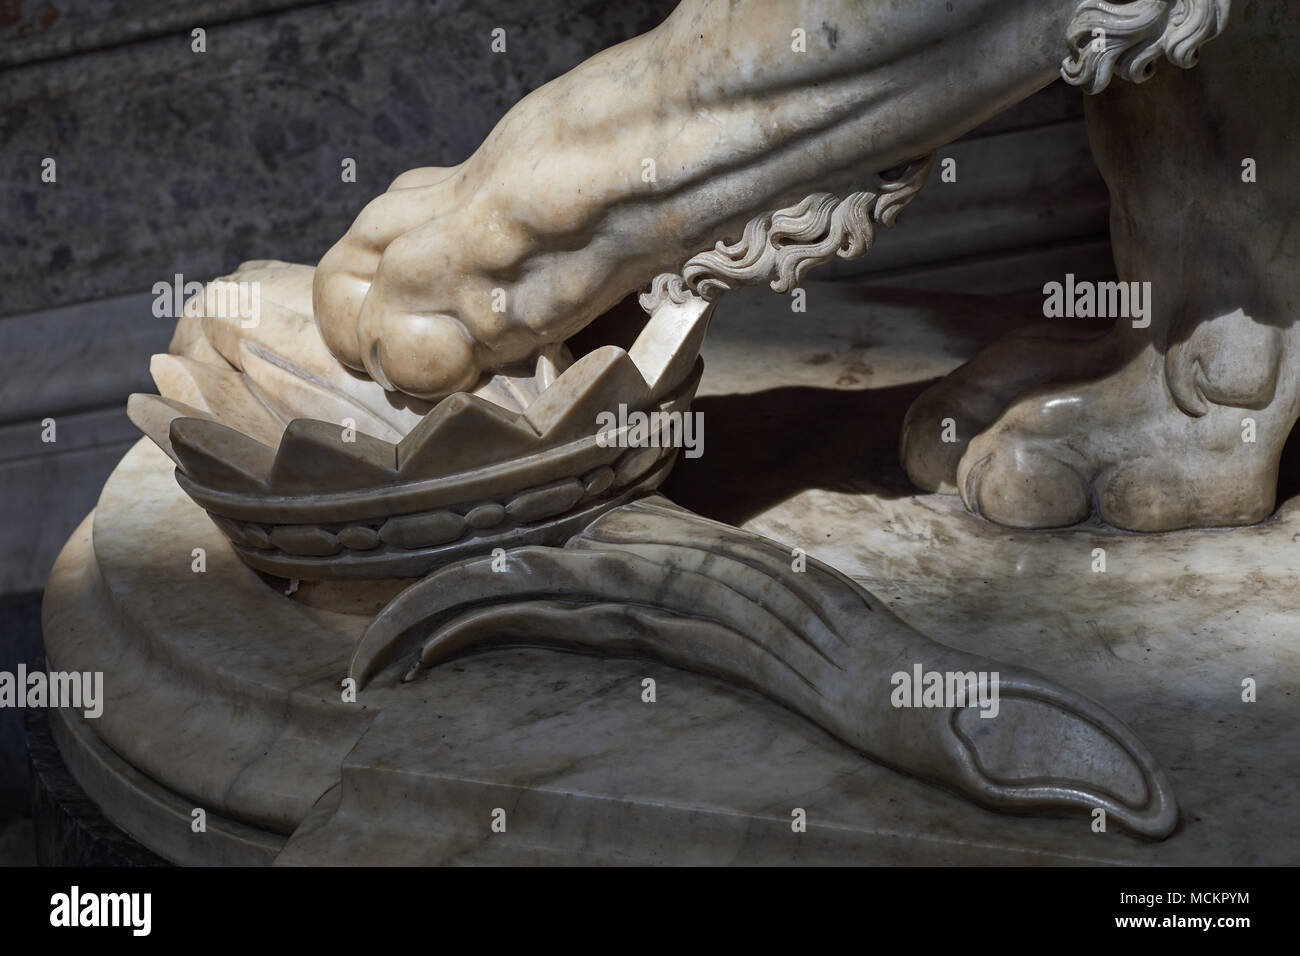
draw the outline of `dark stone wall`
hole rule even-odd
[[[653,27],[675,5],[667,0],[560,3],[553,0],[374,0],[298,5],[281,2],[185,3],[49,0],[63,12],[44,33],[10,42],[9,59],[18,60],[26,43],[30,57],[0,72],[0,142],[5,188],[0,191],[0,316],[150,288],[178,272],[201,281],[231,270],[242,260],[267,257],[313,262],[342,234],[365,202],[408,167],[457,163],[469,155],[512,102],[601,49]],[[491,33],[498,26],[506,31],[506,53],[491,52]],[[342,182],[341,163],[345,156],[356,160],[356,183]],[[57,183],[41,182],[42,161],[56,161]],[[205,29],[206,53],[193,52],[190,31]],[[74,54],[52,55],[51,50],[72,44]]]
[[[24,740],[25,711],[14,708],[0,708],[0,866],[30,863],[34,861],[34,848],[31,844],[28,816],[31,787],[28,758]],[[32,668],[43,658],[40,633],[40,594],[0,597],[0,671],[15,673],[20,662]]]

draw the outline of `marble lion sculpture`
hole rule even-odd
[[[597,413],[618,405],[665,414],[688,406],[700,374],[698,350],[721,292],[757,281],[787,292],[818,262],[864,254],[925,182],[937,149],[1061,75],[1086,93],[1090,138],[1112,195],[1112,237],[1120,279],[1152,283],[1150,318],[1090,339],[1018,336],[996,344],[920,396],[908,413],[900,446],[908,473],[922,489],[959,494],[970,509],[999,524],[1033,528],[1068,526],[1093,516],[1134,532],[1248,523],[1272,513],[1280,452],[1300,409],[1295,313],[1300,282],[1292,118],[1300,113],[1300,85],[1284,82],[1300,22],[1281,0],[760,0],[748,4],[686,0],[656,29],[605,51],[521,100],[462,165],[409,170],[369,204],[317,267],[250,262],[188,303],[168,353],[153,360],[160,396],[132,396],[131,418],[174,458],[181,487],[216,520],[247,565],[287,578],[423,577],[382,610],[358,645],[349,674],[363,686],[383,672],[400,681],[467,649],[518,636],[579,650],[647,655],[754,686],[866,753],[1001,809],[1104,806],[1134,832],[1165,837],[1178,818],[1167,780],[1138,739],[1103,708],[1041,676],[942,647],[910,629],[855,583],[820,563],[792,575],[784,547],[686,512],[652,493],[674,457],[660,448],[625,449],[592,439]],[[903,712],[888,705],[887,674],[905,660],[1003,675],[1003,717],[984,722],[969,709]],[[630,350],[607,346],[573,360],[564,342],[635,290],[651,319]],[[1243,418],[1251,418],[1256,441],[1242,442]],[[961,441],[940,440],[950,417]],[[498,557],[523,575],[499,575]]]
[[[1091,343],[1017,338],[995,346],[918,400],[902,435],[903,462],[915,483],[930,491],[959,492],[968,507],[995,522],[1022,527],[1064,527],[1091,515],[1135,532],[1253,523],[1273,511],[1278,457],[1300,409],[1300,363],[1296,362],[1297,148],[1291,129],[1300,94],[1290,77],[1297,33],[1295,9],[1277,0],[968,0],[960,3],[857,0],[766,0],[742,4],[685,2],[656,30],[607,50],[519,102],[466,162],[456,167],[412,169],[366,208],[316,271],[313,303],[325,342],[343,363],[405,393],[429,398],[470,386],[483,371],[569,336],[658,272],[670,271],[756,216],[822,191],[841,194],[860,185],[865,175],[929,153],[1062,74],[1086,92],[1091,142],[1113,197],[1112,238],[1120,279],[1152,282],[1153,314],[1149,328],[1122,328]],[[1192,68],[1202,44],[1223,33],[1198,69],[1156,69],[1161,59]],[[945,417],[958,421],[958,444],[939,440]],[[1266,162],[1255,183],[1243,183],[1243,162]],[[807,53],[792,52],[791,33],[807,27]],[[1242,419],[1255,421],[1257,442],[1242,443]],[[493,311],[492,289],[506,290],[506,311]],[[653,185],[639,175],[648,157],[656,164]]]

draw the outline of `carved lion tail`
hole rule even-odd
[[[656,495],[608,512],[562,548],[524,547],[448,566],[408,589],[379,614],[358,645],[349,674],[363,686],[392,665],[405,682],[459,655],[509,645],[547,646],[580,653],[647,658],[751,688],[811,720],[858,750],[886,764],[954,789],[987,806],[1018,811],[1081,808],[1108,815],[1137,834],[1163,838],[1176,825],[1177,809],[1169,783],[1150,753],[1123,723],[1094,702],[1039,675],[939,644],[904,624],[849,578],[815,560],[795,558],[779,543],[692,514]]]

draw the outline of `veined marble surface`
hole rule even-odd
[[[45,630],[52,668],[105,670],[105,715],[89,727],[123,759],[169,790],[153,815],[139,813],[141,781],[115,788],[78,777],[113,817],[158,853],[196,863],[205,859],[205,838],[190,834],[186,803],[266,832],[257,849],[285,840],[279,863],[391,862],[1295,863],[1300,857],[1294,784],[1300,765],[1300,654],[1297,649],[1300,501],[1284,500],[1275,518],[1250,528],[1137,536],[1096,528],[1062,532],[1012,532],[968,515],[956,498],[913,493],[896,462],[897,424],[919,389],[1020,317],[1015,303],[808,282],[806,314],[765,292],[741,292],[723,303],[704,351],[706,371],[695,409],[705,413],[704,456],[682,461],[664,491],[680,503],[801,548],[859,579],[908,622],[939,641],[1035,669],[1103,702],[1147,743],[1170,775],[1182,809],[1181,827],[1162,843],[1146,843],[1117,830],[1094,834],[1086,814],[1040,819],[995,814],[865,759],[814,726],[756,694],[660,665],[529,650],[494,651],[436,668],[411,685],[365,689],[355,705],[341,702],[337,685],[351,647],[393,585],[304,584],[292,597],[239,562],[217,530],[175,485],[167,458],[146,442],[135,447],[106,488],[97,513],[67,547],[51,580]],[[193,547],[207,548],[207,571],[191,571]],[[1244,678],[1258,681],[1257,703],[1242,702]],[[807,832],[791,831],[795,808],[807,812]],[[646,677],[656,680],[657,702],[641,701]],[[1096,547],[1106,549],[1106,572],[1092,572]],[[225,844],[207,858],[228,861],[239,856]],[[496,809],[505,810],[505,833],[491,829]]]

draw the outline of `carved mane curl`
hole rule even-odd
[[[679,273],[664,273],[654,278],[650,290],[639,297],[640,304],[649,313],[666,300],[681,304],[694,294],[710,302],[735,286],[766,281],[775,292],[790,293],[811,268],[837,257],[851,260],[866,253],[874,243],[876,224],[892,227],[902,209],[922,187],[935,161],[934,153],[887,174],[878,191],[855,192],[842,199],[830,193],[813,193],[794,206],[752,218],[745,226],[741,238],[734,243],[718,242],[714,248],[691,257]]]
[[[1232,0],[1131,0],[1125,3],[1114,3],[1107,0],[1083,0],[1067,30],[1067,36],[1073,55],[1062,62],[1062,77],[1070,84],[1083,87],[1087,93],[1095,94],[1105,89],[1114,75],[1135,83],[1144,82],[1154,75],[1156,61],[1163,55],[1182,69],[1196,65],[1199,48],[1222,32],[1227,23]]]

